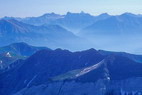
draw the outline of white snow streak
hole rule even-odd
[[[29,82],[27,85],[28,88],[29,86],[32,82],[37,76],[36,74]]]
[[[105,61],[103,59],[102,61],[92,66],[88,67],[84,69],[78,74],[75,76],[77,77],[81,76],[97,68]]]

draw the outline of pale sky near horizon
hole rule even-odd
[[[71,0],[0,0],[0,17],[8,16],[21,17],[38,16],[42,15],[46,13],[50,13],[53,12],[61,14],[67,14],[65,13],[69,11],[72,12],[79,12],[83,11],[89,13],[93,15],[97,15],[103,13],[107,13],[116,15],[117,14],[121,14],[125,12],[129,12],[137,14],[142,14],[142,0],[73,0],[75,1]]]

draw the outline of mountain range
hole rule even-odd
[[[73,13],[69,12],[65,15],[61,15],[53,13],[48,13],[38,17],[33,17],[21,18],[7,17],[1,18],[7,20],[14,19],[27,24],[36,26],[49,25],[58,25],[65,28],[66,29],[73,32],[77,31],[83,33],[82,31],[86,31],[86,34],[89,30],[92,33],[96,34],[98,33],[102,33],[102,32],[106,34],[115,33],[113,34],[122,33],[127,33],[127,32],[131,33],[131,31],[136,32],[140,32],[142,22],[141,24],[141,22],[142,16],[130,13],[125,13],[121,15],[110,15],[106,13],[101,14],[97,16],[94,16],[87,13],[82,12],[80,13]]]
[[[136,33],[141,31],[141,27],[142,23],[141,24],[142,17],[141,15],[137,15],[130,13],[125,13],[121,15],[110,15],[106,13],[101,14],[97,16],[94,16],[87,13],[82,12],[80,13],[73,13],[69,12],[65,15],[64,15],[54,14],[56,13],[45,14],[39,17],[34,17],[18,19],[16,19],[25,23],[29,24],[34,23],[31,25],[35,25],[35,23],[38,23],[40,25],[51,24],[55,25],[53,24],[59,25],[65,28],[70,31],[81,34],[91,34],[91,33],[95,35],[98,34],[102,34],[100,35],[107,34],[126,34]],[[42,20],[38,20],[40,19],[44,19],[44,21]],[[82,32],[85,31],[87,32]],[[33,20],[34,18],[34,22]]]
[[[39,17],[32,17],[17,19],[18,20],[28,24],[35,25],[46,25],[51,24],[55,25],[53,24],[59,25],[74,33],[78,32],[85,27],[86,27],[90,25],[99,20],[100,20],[110,17],[110,15],[106,13],[102,14],[98,16],[94,16],[87,13],[82,12],[80,13],[75,13],[67,12],[67,14],[65,15],[61,15],[53,13],[48,13],[43,15]]]
[[[141,34],[142,26],[142,17],[140,16],[135,15],[127,13],[125,14],[124,14],[117,16],[110,16],[109,18],[102,20],[100,20],[87,27],[81,30],[85,32],[85,34],[96,35],[120,35],[120,34],[122,35],[127,34],[125,35]]]
[[[18,20],[25,23],[32,25],[39,26],[46,24],[49,24],[54,21],[58,19],[60,19],[64,17],[64,15],[61,15],[53,13],[47,13],[43,15],[38,17],[33,17],[21,18],[17,18],[17,20]]]
[[[141,85],[142,75],[142,63],[139,61],[132,58],[137,58],[142,59],[141,56],[126,53],[112,52],[100,50],[91,49],[83,51],[73,52],[66,50],[58,49],[54,50],[48,49],[45,48],[44,50],[40,50],[35,53],[29,57],[23,60],[18,60],[13,63],[12,64],[12,68],[0,74],[0,94],[3,95],[39,95],[39,94],[60,95],[66,94],[67,95],[94,95],[94,93],[100,95],[108,95],[106,94],[117,95],[115,94],[122,95],[128,93],[135,93],[140,90],[142,89]]]
[[[78,37],[77,37],[72,33],[65,29],[57,25],[49,25],[43,26],[45,25],[39,26],[37,26],[26,24],[22,22],[20,22],[14,19],[4,19],[0,20],[0,46],[2,46],[17,42],[26,42],[33,45],[38,45],[40,44],[41,46],[45,46],[45,44],[49,44],[52,47],[58,46],[59,43],[61,48],[62,44],[64,44],[63,40],[65,40],[69,42],[70,41],[78,39]]]
[[[141,49],[142,45],[138,43],[142,40],[141,36],[142,24],[142,15],[138,15],[130,13],[126,13],[119,15],[110,15],[106,13],[101,14],[97,16],[94,16],[87,13],[82,12],[80,13],[74,13],[68,12],[67,14],[63,15],[52,13],[47,13],[41,16],[37,17],[18,18],[14,17],[5,17],[0,19],[0,46],[4,46],[12,43],[21,42],[25,42],[32,45],[42,46],[46,46],[53,49],[58,48],[62,48],[67,49],[72,51],[89,49],[90,48],[94,48],[106,50],[123,51],[133,53],[138,53],[138,50]],[[130,44],[135,42],[135,45]],[[125,47],[129,47],[130,48],[125,48]]]

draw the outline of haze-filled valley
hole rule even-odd
[[[142,39],[141,37],[142,33],[141,34],[142,26],[142,15],[138,15],[130,13],[125,13],[121,15],[110,15],[106,13],[101,14],[97,16],[94,16],[87,13],[82,12],[80,13],[73,13],[69,12],[65,15],[61,15],[53,13],[48,13],[38,17],[17,18],[11,17],[7,17],[1,18],[0,22],[1,24],[0,28],[1,34],[0,32],[1,37],[0,39],[2,42],[0,45],[1,46],[7,45],[11,43],[20,42],[24,42],[28,43],[32,45],[41,46],[46,46],[54,49],[59,48],[67,49],[72,51],[83,50],[91,48],[101,49],[113,51],[123,51],[131,53],[140,54],[141,54],[142,45],[140,44]],[[7,39],[4,38],[6,37]]]

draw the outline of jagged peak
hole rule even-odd
[[[53,51],[57,52],[68,53],[73,53],[71,51],[64,49],[58,48]]]
[[[71,16],[75,15],[82,16],[92,16],[88,13],[83,12],[85,11],[81,11],[80,13],[76,13],[68,12],[67,11],[66,16]]]
[[[51,13],[47,13],[41,16],[48,16],[46,17],[55,16],[62,16],[59,14],[57,14],[53,12]]]
[[[98,16],[109,16],[111,15],[107,13],[103,13]]]
[[[99,52],[95,49],[94,48],[90,48],[90,49],[82,51],[80,52],[88,52],[88,53],[90,52],[95,53],[93,52],[97,53]]]

